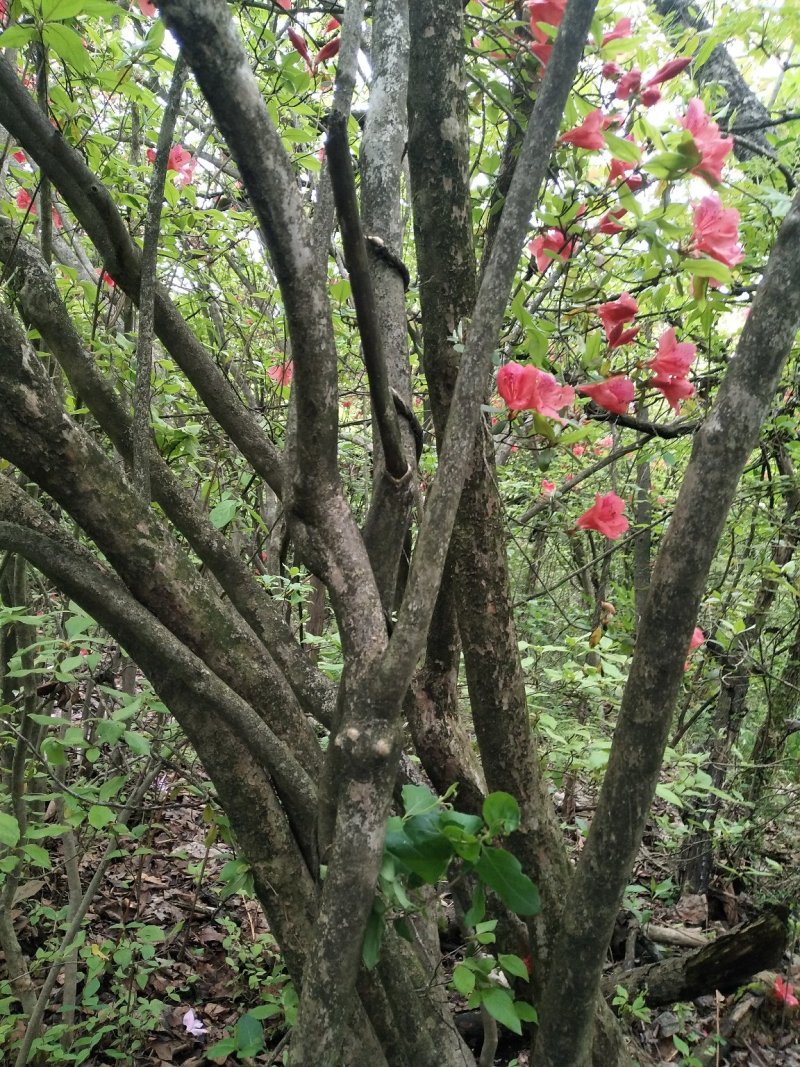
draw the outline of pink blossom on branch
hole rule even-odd
[[[138,4],[142,15],[146,17],[153,17],[157,15],[156,5],[148,0],[138,0]]]
[[[570,237],[562,231],[557,229],[551,229],[544,235],[540,235],[529,242],[528,249],[535,259],[537,270],[541,273],[547,270],[554,257],[546,253],[550,252],[563,261],[568,260],[574,251],[576,239]]]
[[[655,372],[656,376],[681,378],[686,376],[696,357],[696,345],[690,342],[677,342],[675,328],[670,328],[660,335],[656,356],[647,363],[648,368]]]
[[[291,360],[284,364],[280,364],[270,367],[267,372],[267,376],[273,381],[280,386],[288,386],[293,380],[293,362]]]
[[[700,162],[690,172],[702,177],[711,184],[717,184],[721,179],[723,164],[733,145],[733,138],[720,138],[718,125],[706,113],[702,101],[698,98],[694,98],[690,101],[686,115],[680,121],[681,125],[690,132],[701,158]]]
[[[615,98],[621,100],[626,100],[632,95],[638,94],[641,86],[641,71],[636,68],[625,73],[619,80],[615,93]]]
[[[626,17],[619,20],[613,29],[604,35],[602,39],[601,46],[602,47],[614,40],[623,39],[631,36],[632,30],[632,24],[631,19]]]
[[[579,529],[595,530],[610,540],[619,538],[629,527],[629,522],[624,515],[625,503],[616,493],[611,492],[605,495],[595,494],[595,504],[579,517],[576,524]]]
[[[554,494],[556,490],[556,483],[547,479],[543,478],[541,482],[541,490],[544,495],[550,496]]]
[[[692,241],[695,251],[715,259],[731,268],[743,260],[744,256],[739,240],[738,228],[740,216],[736,208],[724,209],[718,194],[713,194],[701,200],[700,204],[695,207],[693,216],[694,226]]]
[[[580,124],[561,135],[560,142],[571,143],[578,147],[589,149],[600,149],[606,145],[601,131],[606,126],[605,117],[600,109],[594,109]]]
[[[573,402],[575,394],[571,386],[561,386],[554,376],[531,365],[520,365],[512,361],[500,368],[497,373],[497,386],[500,396],[506,403],[510,411],[531,410],[560,422],[564,421],[558,412]]]
[[[623,207],[615,210],[606,212],[602,217],[598,225],[598,232],[609,235],[613,235],[622,232],[625,228],[617,220],[623,217],[627,213],[627,209]]]
[[[692,63],[693,57],[683,57],[668,61],[658,69],[654,75],[646,82],[646,87],[658,86],[672,79],[678,75]]]
[[[639,333],[639,328],[635,327],[627,331],[622,329],[625,323],[633,320],[638,311],[638,305],[634,297],[625,292],[617,300],[604,303],[598,306],[598,314],[602,322],[607,339],[611,348],[619,347],[630,342]]]
[[[622,415],[627,414],[630,404],[634,398],[635,390],[633,382],[626,376],[614,376],[598,383],[578,386],[577,391],[590,397],[594,403],[612,413]]]
[[[800,1006],[800,1002],[794,992],[793,985],[781,976],[777,976],[774,981],[773,992],[777,1000],[790,1008],[795,1008]]]
[[[687,399],[695,394],[695,386],[685,378],[673,378],[661,376],[657,376],[646,383],[648,386],[658,389],[665,398],[676,415],[680,413],[680,404],[682,400]]]

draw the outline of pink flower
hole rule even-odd
[[[604,117],[601,109],[596,109],[587,116],[582,123],[561,135],[560,141],[572,143],[578,147],[589,149],[599,149],[604,147],[605,142],[601,131],[604,127]]]
[[[16,202],[17,206],[20,210],[27,211],[31,214],[36,214],[35,206],[33,203],[33,198],[28,190],[20,188],[16,195]]]
[[[800,1006],[800,1002],[794,992],[793,985],[782,977],[784,976],[777,976],[774,981],[773,990],[775,997],[788,1007],[796,1007]]]
[[[657,86],[666,82],[672,79],[678,75],[690,65],[692,61],[692,57],[685,57],[671,60],[662,65],[650,79],[646,82],[646,87]]]
[[[643,185],[644,181],[643,176],[637,173],[629,174],[628,172],[633,171],[638,164],[617,159],[612,159],[609,175],[609,183],[612,183],[622,178],[632,193],[636,191]]]
[[[695,627],[689,644],[689,650],[690,652],[699,647],[705,642],[706,638],[703,630],[699,627]]]
[[[146,17],[152,17],[157,15],[156,5],[149,0],[138,0],[138,4],[142,15]]]
[[[506,403],[510,411],[533,410],[546,417],[563,422],[558,412],[574,401],[574,390],[569,386],[561,386],[553,376],[532,365],[520,365],[512,361],[500,368],[497,373],[497,386],[499,394]]]
[[[566,5],[566,0],[533,0],[527,5],[529,13],[531,34],[538,43],[546,43],[551,40],[549,35],[541,29],[541,24],[555,27],[559,26],[563,17]]]
[[[183,1024],[188,1034],[195,1036],[199,1036],[204,1034],[208,1031],[198,1018],[191,1007],[183,1017]]]
[[[287,386],[293,381],[293,361],[286,362],[288,363],[275,365],[269,368],[267,372],[268,377],[282,387]]]
[[[731,267],[741,262],[744,257],[739,240],[738,227],[740,215],[736,209],[724,209],[718,194],[713,194],[702,199],[699,205],[695,206],[693,218],[694,222],[693,243],[695,251],[705,254]]]
[[[167,170],[178,172],[174,183],[180,187],[191,184],[193,180],[193,175],[197,162],[190,153],[183,148],[181,144],[176,144],[171,148],[168,159]]]
[[[310,72],[312,68],[312,62],[310,53],[307,45],[302,35],[291,26],[287,31],[287,36],[295,49],[304,61]]]
[[[563,261],[568,260],[573,253],[575,245],[575,237],[571,238],[561,230],[551,229],[544,235],[540,235],[528,243],[528,248],[535,259],[538,272],[545,272],[553,260],[553,256],[546,254],[550,251]]]
[[[547,479],[542,479],[541,484],[541,490],[544,495],[552,495],[556,490],[556,483]]]
[[[630,342],[639,331],[638,327],[623,332],[623,324],[633,320],[638,311],[638,305],[635,299],[625,292],[617,300],[604,303],[598,306],[598,314],[602,322],[610,347],[615,348]]]
[[[659,102],[662,95],[659,89],[653,86],[654,87],[645,87],[640,94],[640,101],[645,107],[649,107]]]
[[[733,145],[733,138],[720,138],[718,125],[706,114],[702,101],[698,98],[693,98],[690,102],[685,116],[680,121],[681,125],[690,132],[701,158],[700,163],[691,172],[702,177],[711,184],[717,184],[721,179],[723,164]]]
[[[586,450],[586,446],[577,444],[571,449],[573,455],[577,458],[581,458],[585,454]]]
[[[116,288],[116,283],[112,276],[106,271],[103,271],[101,275],[101,282],[109,286],[109,288]]]
[[[607,212],[600,219],[597,232],[609,235],[613,235],[623,231],[625,227],[615,220],[622,218],[627,212],[627,208],[620,208],[616,210]]]
[[[605,34],[602,39],[601,48],[612,41],[625,38],[631,36],[631,28],[632,24],[630,18],[622,18],[616,24],[612,31]]]
[[[657,376],[668,378],[685,378],[696,357],[696,345],[690,342],[677,342],[675,328],[670,328],[660,335],[656,356],[646,364]]]
[[[543,68],[546,68],[552,54],[553,45],[537,42],[530,46],[530,50],[539,60]]]
[[[613,413],[623,415],[627,413],[630,405],[634,398],[635,391],[633,382],[627,376],[615,376],[596,384],[578,386],[577,391],[589,396],[596,404]]]
[[[20,150],[13,153],[13,159],[18,163],[23,165],[27,165],[27,158],[24,151]]]
[[[603,64],[602,69],[602,76],[609,80],[615,80],[621,76],[623,72],[623,68],[613,61],[610,61]]]
[[[337,36],[325,44],[318,52],[314,60],[314,68],[331,58],[335,57],[339,51],[341,43],[341,38]]]
[[[291,10],[291,0],[274,0],[282,10],[287,11]]]
[[[337,29],[339,29],[341,24],[335,17],[329,19],[326,25],[325,30],[326,33],[330,33]],[[291,0],[285,0],[288,6]]]
[[[681,401],[694,395],[695,391],[693,384],[684,378],[673,378],[657,376],[646,383],[646,384],[659,390],[668,402],[675,414],[679,414]]]
[[[629,522],[624,515],[625,503],[617,494],[611,492],[604,495],[596,494],[594,505],[579,517],[576,524],[579,529],[596,530],[608,539],[617,539],[629,528]]]
[[[617,85],[615,96],[616,99],[624,100],[628,99],[631,95],[638,94],[641,84],[641,71],[637,69],[633,69],[622,76]]]

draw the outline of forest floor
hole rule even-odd
[[[244,872],[223,840],[205,793],[202,772],[194,766],[194,786],[168,771],[157,782],[157,802],[147,813],[145,834],[137,841],[120,841],[120,857],[112,863],[88,914],[87,939],[81,950],[80,972],[93,974],[95,980],[80,993],[81,1053],[85,1067],[104,1067],[113,1063],[159,1067],[198,1067],[202,1064],[281,1064],[296,998],[257,903],[236,891]],[[777,1002],[766,981],[726,998],[709,995],[667,1011],[623,1007],[640,1067],[674,1064],[678,1067],[800,1067],[800,1014]],[[676,900],[668,862],[660,853],[655,832],[645,842],[634,878],[642,893],[629,896],[658,928],[722,932],[758,911],[752,901],[729,886],[717,886],[708,907],[703,900]],[[66,881],[58,863],[20,888],[14,919],[23,949],[31,958],[42,947],[50,925],[46,919],[65,903]],[[527,1051],[506,1031],[495,1063],[527,1066]],[[796,943],[783,962],[783,972],[800,992],[800,957]],[[101,851],[100,843],[81,860],[82,881],[85,886]],[[730,1028],[731,1038],[724,1048],[702,1054],[709,1037]],[[57,1024],[63,974],[46,1018],[49,1025]],[[590,817],[591,797],[579,809],[579,821]],[[244,1061],[232,1053],[236,1049],[253,1054]],[[214,1056],[212,1047],[223,1039],[228,1042]],[[579,848],[580,833],[572,832],[572,843]],[[239,1018],[255,1010],[245,1023]]]

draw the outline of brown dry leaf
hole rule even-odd
[[[675,907],[675,912],[682,921],[691,925],[705,925],[708,920],[708,909],[707,898],[705,894],[688,894],[680,898]]]

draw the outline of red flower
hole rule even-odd
[[[533,410],[546,417],[563,422],[558,412],[574,401],[574,390],[569,386],[561,386],[553,376],[531,365],[521,365],[510,361],[497,371],[497,386],[499,394],[506,403],[510,411]]]
[[[700,163],[692,169],[692,173],[702,177],[711,184],[717,184],[721,179],[723,164],[733,145],[733,138],[720,138],[718,125],[706,114],[702,101],[698,98],[694,98],[690,101],[686,115],[680,121],[681,125],[690,132],[701,158]]]
[[[301,34],[297,32],[294,28],[290,27],[287,31],[287,35],[293,46],[304,61],[310,70],[312,66],[311,56],[307,45]]]
[[[174,183],[180,187],[191,184],[193,180],[193,175],[197,162],[188,151],[183,148],[181,144],[176,144],[171,148],[168,159],[167,170],[178,172]]]
[[[601,131],[604,127],[604,117],[601,109],[596,109],[586,116],[582,123],[561,135],[560,141],[572,143],[578,147],[589,149],[599,149],[604,147],[605,143]]]
[[[705,642],[705,635],[703,631],[700,627],[695,627],[689,644],[689,650],[690,652],[699,647]]]
[[[597,310],[605,331],[610,347],[615,348],[627,343],[635,337],[638,332],[638,327],[627,331],[623,331],[623,324],[633,320],[638,311],[638,305],[635,299],[625,292],[616,300],[600,304]]]
[[[659,390],[668,402],[675,414],[679,414],[681,401],[694,395],[695,391],[693,384],[684,378],[672,378],[657,376],[646,383],[646,384]]]
[[[647,365],[658,377],[667,378],[685,378],[696,357],[696,345],[690,342],[677,342],[675,328],[669,328],[659,338],[657,354]]]
[[[646,87],[657,86],[666,82],[672,79],[678,75],[690,65],[692,61],[692,57],[685,57],[671,60],[662,65],[650,79],[646,82]]]
[[[530,50],[539,60],[543,68],[546,68],[552,54],[553,46],[550,44],[540,43],[538,42],[531,45]]]
[[[657,87],[645,87],[640,94],[640,101],[645,107],[649,107],[659,102],[662,95],[660,91]]]
[[[623,207],[613,211],[606,212],[600,220],[598,227],[598,232],[604,234],[613,235],[623,231],[624,227],[616,220],[621,218],[627,213],[627,209]]]
[[[560,230],[552,229],[530,241],[527,248],[535,258],[537,269],[540,273],[545,271],[554,259],[546,253],[551,252],[556,254],[562,261],[566,261],[573,254],[576,240],[570,237]]]
[[[556,483],[547,479],[542,479],[541,484],[541,490],[543,494],[548,495],[552,495],[556,490]]]
[[[742,261],[744,257],[739,240],[738,227],[740,215],[736,209],[724,209],[718,194],[713,194],[702,199],[699,205],[695,206],[693,218],[694,223],[693,244],[695,251],[709,256],[731,267]]]
[[[603,64],[602,69],[602,76],[607,79],[611,80],[615,80],[623,74],[622,66],[621,68],[616,62],[610,61]]]
[[[24,151],[19,150],[13,153],[13,157],[15,161],[23,165],[27,164],[27,159]]]
[[[528,5],[531,34],[538,43],[545,43],[551,40],[549,35],[541,29],[541,24],[558,27],[563,17],[566,5],[566,0],[533,0]]]
[[[16,195],[16,202],[17,206],[20,210],[27,211],[31,214],[36,214],[36,209],[33,202],[33,198],[28,190],[20,188]]]
[[[291,0],[274,0],[282,10],[287,11],[291,10]]]
[[[619,81],[615,93],[615,99],[626,100],[632,95],[638,94],[641,84],[641,70],[634,69],[625,73]]]
[[[781,976],[777,976],[774,981],[773,990],[775,997],[788,1007],[796,1007],[800,1006],[800,1002],[794,992],[793,986]]]
[[[325,27],[325,32],[330,33],[335,30],[340,28],[340,23],[335,17],[331,17]],[[287,4],[290,0],[286,0]]]
[[[157,15],[156,5],[149,0],[138,0],[138,5],[143,16],[148,17],[152,17]]]
[[[268,369],[267,374],[269,378],[280,386],[287,386],[293,381],[293,361],[286,362],[288,363],[275,365]]]
[[[116,288],[116,283],[112,276],[108,272],[104,271],[101,275],[101,281],[109,286],[109,288]]]
[[[616,24],[612,31],[605,34],[602,39],[601,48],[612,41],[625,38],[631,36],[631,30],[632,24],[630,18],[622,18]]]
[[[609,184],[623,178],[631,192],[637,191],[644,183],[644,179],[642,175],[637,173],[627,173],[633,171],[638,164],[617,159],[612,159],[609,175]]]
[[[608,539],[617,539],[629,528],[629,522],[624,515],[625,503],[617,494],[611,492],[604,495],[596,494],[594,505],[579,517],[576,524],[578,528],[596,530]]]
[[[615,376],[597,384],[577,386],[577,391],[589,396],[599,406],[613,413],[623,415],[627,413],[630,405],[634,398],[634,384],[627,376]]]
[[[313,64],[315,68],[322,63],[338,54],[340,48],[341,40],[339,35],[328,42],[320,49],[315,58]]]

